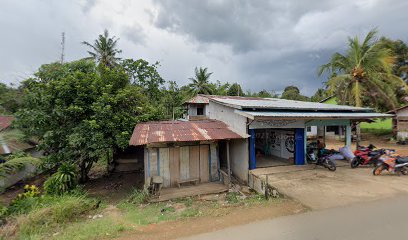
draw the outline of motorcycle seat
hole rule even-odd
[[[403,163],[407,163],[408,161],[408,157],[398,157],[396,160],[396,161],[398,164]]]
[[[378,155],[380,153],[377,151],[371,151],[373,152],[369,152],[368,155],[369,156],[371,157],[374,156]]]

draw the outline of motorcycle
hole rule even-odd
[[[329,158],[332,154],[330,151],[328,154],[322,153],[325,151],[320,150],[320,154],[316,154],[317,149],[316,145],[312,143],[307,146],[306,155],[307,162],[311,164],[315,164],[317,168],[317,166],[322,166],[329,169],[331,171],[336,171],[336,165],[334,161]]]
[[[386,170],[392,173],[396,173],[398,176],[402,174],[407,176],[408,172],[408,157],[401,157],[395,154],[390,153],[387,149],[384,155],[381,156],[377,165],[373,170],[373,175],[381,175],[382,171]]]
[[[378,160],[381,156],[385,154],[385,149],[383,149],[373,150],[377,147],[371,144],[367,147],[358,147],[356,151],[354,153],[355,157],[351,160],[350,164],[351,168],[355,168],[359,166],[360,165],[370,165],[370,164],[374,166],[377,165]]]

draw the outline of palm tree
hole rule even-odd
[[[98,39],[95,40],[93,44],[92,44],[88,42],[84,41],[81,43],[91,48],[91,51],[88,51],[89,55],[90,55],[89,59],[93,59],[98,63],[104,65],[102,66],[112,67],[116,65],[117,65],[117,61],[121,59],[115,56],[123,51],[117,49],[117,43],[119,39],[114,36],[113,37],[109,37],[109,32],[105,28],[103,35],[101,33],[98,38]]]
[[[199,94],[212,94],[213,90],[209,81],[209,79],[212,74],[212,73],[207,72],[207,68],[204,68],[200,67],[199,70],[196,66],[195,71],[195,77],[193,78],[188,78],[193,82],[188,85],[190,89],[190,93],[194,95]]]
[[[345,55],[336,52],[332,57],[329,63],[321,66],[319,70],[319,77],[326,71],[330,74],[329,80],[326,82],[329,94],[336,94],[342,104],[352,104],[358,107],[363,105],[363,98],[372,103],[378,106],[379,101],[387,106],[388,108],[393,109],[397,106],[398,102],[395,92],[402,87],[407,89],[407,85],[400,77],[393,74],[392,71],[395,59],[390,49],[385,47],[376,37],[377,31],[378,30],[374,29],[370,31],[362,42],[356,37],[348,39],[348,49]]]

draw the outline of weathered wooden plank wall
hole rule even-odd
[[[212,180],[210,181],[218,181],[219,179],[219,170],[218,166],[219,162],[218,157],[217,145],[216,144],[212,144],[210,145],[210,149],[211,159],[210,166],[211,172],[210,170],[211,175],[210,179]]]
[[[150,177],[159,175],[163,177],[163,187],[173,187],[177,186],[177,180],[185,180],[193,178],[199,178],[202,183],[219,180],[219,164],[217,144],[211,143],[213,144],[205,144],[192,146],[172,147],[156,147],[146,148],[144,156],[145,156],[144,162],[145,168],[145,177],[146,181]]]
[[[186,147],[180,147],[180,180],[186,180],[190,178],[190,173],[189,175],[190,169],[190,160],[189,151],[190,147],[188,146],[184,146]]]
[[[170,160],[170,164],[169,169],[170,167],[170,183],[171,187],[173,187],[177,186],[177,180],[179,179],[180,175],[180,148],[176,147],[178,148],[170,148],[169,150]]]
[[[163,187],[170,187],[170,171],[169,152],[169,148],[159,148],[159,152],[160,170],[160,176],[164,177],[163,178]]]
[[[200,147],[198,146],[190,146],[190,178],[199,178],[200,164]]]
[[[207,182],[209,182],[209,145],[200,145],[200,179],[202,183]]]
[[[158,166],[157,162],[158,158],[157,152],[158,154],[157,148],[151,148],[150,150],[149,148],[150,171],[150,177],[154,176],[158,176]]]

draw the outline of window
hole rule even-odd
[[[311,127],[309,125],[307,128],[307,132],[311,132]]]
[[[197,115],[200,116],[204,115],[204,108],[202,107],[197,107]]]

